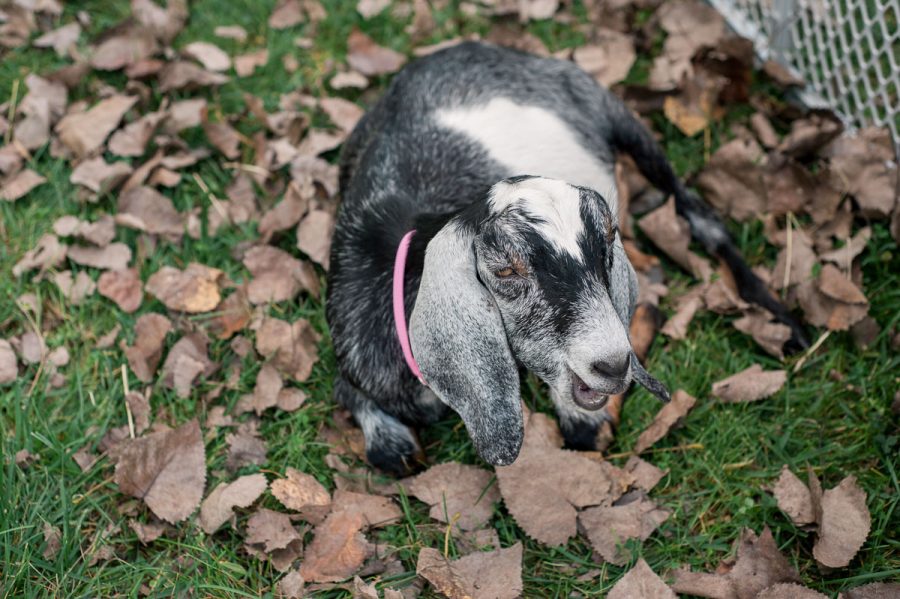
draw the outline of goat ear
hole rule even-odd
[[[638,282],[636,274],[628,258],[620,237],[617,232],[611,244],[613,255],[612,265],[610,273],[609,295],[615,310],[624,326],[628,328],[633,315],[638,295]]]
[[[518,455],[523,438],[523,419],[521,409],[518,369],[509,347],[498,306],[487,289],[477,280],[473,234],[451,220],[428,244],[421,283],[410,321],[411,348],[427,383],[440,399],[460,415],[480,456],[489,463],[496,465],[511,464]]]

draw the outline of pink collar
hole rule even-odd
[[[405,314],[404,289],[404,273],[410,242],[416,231],[412,230],[405,234],[401,240],[396,253],[393,275],[393,311],[395,328],[399,339],[404,358],[409,368],[421,383],[427,387],[427,384],[412,353]]]

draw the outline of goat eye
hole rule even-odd
[[[514,275],[515,271],[511,267],[507,267],[500,270],[494,272],[495,276],[499,278],[508,278]]]

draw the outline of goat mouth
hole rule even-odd
[[[608,395],[604,395],[599,391],[592,388],[583,381],[578,375],[573,372],[572,387],[572,392],[573,398],[576,404],[581,407],[588,410],[598,410],[604,407],[608,400]]]

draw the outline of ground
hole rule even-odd
[[[900,320],[900,255],[884,223],[877,223],[862,262],[872,314],[884,331],[867,350],[858,350],[847,333],[833,334],[773,398],[751,404],[725,405],[709,399],[711,383],[755,363],[774,369],[782,366],[729,324],[732,318],[703,312],[682,342],[658,338],[650,353],[649,368],[660,379],[696,395],[698,404],[682,428],[669,435],[648,455],[655,464],[670,471],[653,496],[674,513],[638,551],[657,573],[683,566],[709,571],[730,554],[732,543],[745,526],[758,532],[767,525],[807,585],[832,596],[853,585],[900,578],[898,419],[889,411],[900,373],[900,355],[891,348],[891,332]],[[47,336],[51,346],[66,344],[72,356],[63,388],[45,391],[43,385],[32,386],[36,367],[0,392],[0,487],[0,596],[135,596],[144,584],[157,595],[256,596],[271,594],[279,573],[243,552],[240,534],[229,529],[211,538],[191,525],[144,548],[116,509],[122,499],[106,467],[83,473],[70,456],[88,441],[96,441],[107,428],[124,424],[120,350],[93,351],[94,340],[118,322],[129,340],[137,314],[161,308],[148,300],[136,315],[125,315],[97,294],[82,306],[71,306],[49,280],[36,285],[10,275],[11,268],[60,215],[73,214],[85,219],[115,206],[113,197],[92,205],[78,202],[67,163],[51,158],[45,148],[34,156],[34,166],[49,182],[18,203],[0,202],[0,337],[27,331],[26,317],[14,300],[29,290],[58,313],[60,324]],[[215,26],[240,24],[250,33],[249,48],[268,47],[270,62],[250,77],[233,80],[209,96],[227,114],[241,109],[244,90],[260,96],[271,110],[283,92],[302,87],[321,95],[331,62],[344,60],[347,36],[356,25],[382,44],[408,54],[413,46],[402,21],[385,13],[365,22],[346,1],[326,0],[329,15],[320,25],[313,50],[298,50],[292,42],[304,27],[273,32],[265,25],[273,3],[200,0],[191,4],[191,20],[174,47],[196,40],[213,40],[231,54],[240,51],[238,43],[213,37]],[[811,556],[813,537],[792,525],[766,490],[786,463],[797,473],[812,465],[827,488],[854,473],[868,497],[873,526],[867,542],[848,568],[822,573]],[[323,459],[328,449],[316,441],[317,427],[332,415],[331,388],[336,369],[321,301],[306,299],[294,305],[281,304],[282,318],[307,317],[322,334],[321,360],[303,387],[311,397],[305,409],[264,418],[262,432],[270,447],[265,473],[281,473],[289,465],[331,482]],[[521,539],[525,546],[523,573],[526,597],[602,596],[627,569],[592,562],[590,545],[579,538],[560,548],[546,548],[527,538],[499,503],[493,522],[505,547]],[[212,237],[185,238],[181,246],[162,244],[141,266],[143,279],[163,264],[183,266],[192,260],[223,269],[238,280],[246,276],[229,254],[240,242],[257,238],[253,224]],[[376,534],[399,548],[408,571],[393,580],[412,580],[420,547],[443,547],[444,529],[430,520],[424,503],[403,499],[404,521]],[[457,418],[449,418],[424,433],[425,450],[434,461],[479,462]],[[8,98],[15,81],[60,65],[53,52],[24,48],[8,52],[0,66],[0,97]],[[681,175],[697,171],[705,160],[703,135],[689,139],[661,118],[656,121],[665,150]],[[612,459],[617,464],[658,408],[657,402],[640,389],[628,400]],[[772,264],[774,252],[765,245],[760,225],[731,225],[748,262]],[[86,40],[128,14],[128,2],[93,1],[77,4],[92,17]],[[447,9],[435,12],[440,31],[428,43],[459,34],[486,31],[489,23]],[[569,26],[539,21],[528,26],[552,51],[581,44],[584,37]],[[153,406],[180,421],[196,414],[196,398],[178,399],[171,390],[154,389]],[[99,533],[111,524],[120,526],[111,540],[122,546],[114,559],[91,566],[83,556]],[[198,169],[214,192],[222,192],[231,175],[217,160],[207,160]],[[749,107],[738,106],[711,127],[711,150],[727,137],[728,124],[749,115]],[[180,210],[206,204],[205,194],[191,183],[180,185],[173,199]],[[42,557],[44,523],[62,528],[62,547],[54,561]],[[550,413],[550,405],[540,385],[530,377],[523,387],[526,402]],[[207,443],[211,473],[224,465],[224,433]],[[252,387],[258,365],[247,363],[239,390],[222,397],[229,406]],[[387,82],[387,77],[366,91],[339,94],[366,106]],[[8,458],[23,448],[41,456],[38,462],[24,470]],[[301,68],[290,76],[282,70],[282,55],[295,54]],[[691,280],[665,261],[674,288]],[[646,76],[646,56],[632,70],[631,78]],[[214,342],[209,353],[214,359],[225,351],[228,342]],[[599,566],[601,573],[587,583],[577,577]],[[70,21],[76,6],[68,6],[62,22]],[[673,307],[663,300],[663,311],[670,314]],[[339,589],[322,596],[345,596]],[[121,74],[107,79],[122,84]]]

